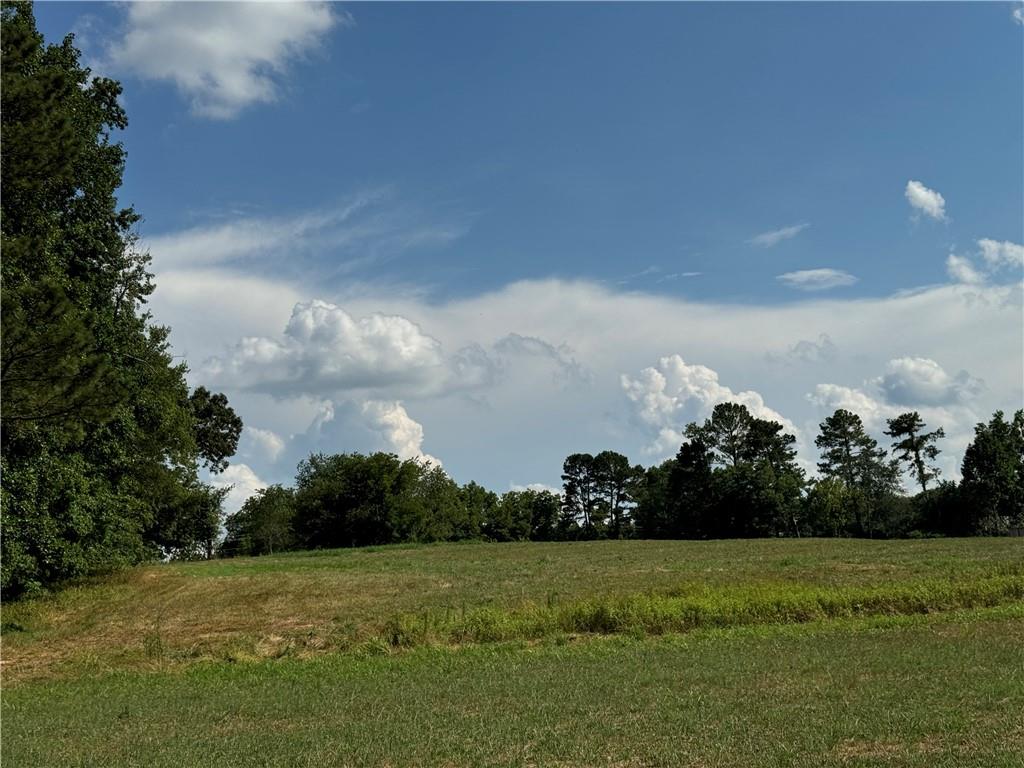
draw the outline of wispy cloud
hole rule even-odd
[[[938,220],[942,220],[946,218],[944,197],[938,192],[915,180],[909,180],[905,189],[905,196],[912,208],[923,213],[929,217]]]
[[[967,285],[982,285],[985,281],[985,277],[983,273],[977,269],[969,258],[958,256],[954,254],[949,254],[946,264],[948,276],[955,282]]]
[[[777,276],[778,280],[788,286],[799,290],[812,291],[825,290],[837,287],[852,285],[858,281],[857,277],[845,271],[828,268],[818,268],[820,269],[802,270],[785,273]]]
[[[810,223],[801,223],[801,224],[785,227],[780,229],[762,233],[751,238],[747,241],[749,244],[761,247],[772,247],[785,240],[791,239],[810,227]]]
[[[264,216],[245,214],[206,225],[144,237],[143,244],[151,253],[157,270],[206,268],[218,265],[261,261],[276,271],[298,257],[308,256],[315,260],[327,253],[332,254],[331,269],[336,272],[349,272],[368,263],[418,249],[444,245],[464,236],[469,226],[451,217],[440,223],[423,212],[397,201],[389,189],[362,191],[332,206],[290,215]]]

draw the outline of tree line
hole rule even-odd
[[[226,524],[227,534],[218,552],[224,556],[263,554],[288,550],[362,546],[392,543],[474,540],[501,541],[561,541],[635,537],[699,539],[751,537],[854,536],[883,538],[935,535],[999,535],[1024,526],[1024,410],[1008,421],[1000,411],[978,426],[963,459],[961,484],[940,480],[935,463],[943,430],[930,431],[916,411],[888,420],[891,454],[867,433],[859,416],[841,408],[823,421],[815,443],[819,450],[818,477],[808,480],[796,459],[795,438],[776,422],[756,418],[742,404],[722,403],[703,424],[691,423],[676,457],[649,468],[632,464],[625,455],[611,451],[572,454],[563,462],[563,491],[515,490],[499,495],[472,482],[461,487],[439,467],[386,453],[314,455],[300,463],[294,487],[273,486],[256,493]],[[914,496],[901,493],[903,471],[921,488]]]

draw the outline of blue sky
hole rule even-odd
[[[194,379],[226,390],[249,427],[232,478],[242,490],[288,479],[304,451],[389,449],[435,456],[460,482],[475,478],[498,490],[529,483],[557,484],[561,458],[572,450],[617,449],[646,464],[670,454],[683,422],[703,417],[715,401],[736,396],[793,426],[810,468],[815,425],[829,408],[857,404],[877,433],[894,410],[916,408],[947,427],[946,474],[953,475],[974,420],[1021,405],[1021,244],[1024,239],[1024,35],[1019,4],[296,4],[288,6],[47,3],[35,7],[40,27],[51,41],[74,29],[87,62],[122,81],[131,125],[122,137],[129,154],[122,198],[146,217],[139,233],[153,254],[158,287],[152,308],[192,367]]]

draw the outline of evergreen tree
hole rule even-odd
[[[885,434],[893,438],[893,450],[898,452],[897,459],[910,465],[912,472],[924,493],[927,489],[927,482],[939,476],[939,470],[928,463],[934,461],[940,452],[934,443],[945,436],[942,428],[929,432],[924,432],[925,424],[917,412],[903,413],[895,418],[887,420],[888,428]]]
[[[668,480],[668,507],[669,528],[666,532],[667,536],[683,538],[699,538],[718,535],[711,513],[715,506],[712,468],[713,454],[698,436],[682,444],[676,456]]]
[[[607,512],[601,505],[597,485],[598,475],[595,468],[594,457],[590,454],[579,453],[568,456],[563,465],[563,492],[562,503],[565,520],[563,528],[568,530],[570,522],[575,522],[584,538],[597,538],[604,533],[604,525]]]
[[[612,538],[622,538],[628,536],[632,529],[631,515],[636,503],[638,483],[643,473],[642,467],[631,465],[627,457],[614,451],[602,451],[593,458],[594,491],[603,512],[602,516],[607,522],[607,533]]]
[[[143,306],[153,288],[148,255],[138,250],[132,228],[140,217],[133,209],[120,207],[116,195],[124,170],[125,152],[113,135],[127,125],[118,82],[89,76],[69,35],[58,45],[44,45],[29,3],[3,3],[0,13],[0,129],[4,148],[0,158],[0,241],[3,314],[0,347],[3,410],[0,449],[0,493],[3,507],[1,583],[7,596],[42,589],[67,578],[114,568],[160,555],[189,556],[209,552],[219,525],[222,494],[197,480],[200,460],[221,469],[237,444],[237,430],[222,430],[214,443],[205,446],[201,418],[193,411],[183,365],[173,362],[166,329],[153,325]],[[235,418],[225,400],[217,402],[220,423]]]
[[[814,442],[821,452],[821,460],[817,465],[823,477],[842,481],[850,492],[844,498],[855,525],[855,532],[860,535],[873,535],[876,527],[874,517],[880,501],[886,496],[895,494],[898,484],[898,470],[894,461],[887,461],[885,450],[879,448],[876,441],[867,434],[859,416],[843,409],[838,409],[820,425],[820,433]]]
[[[997,411],[987,424],[980,423],[975,426],[975,438],[965,451],[962,467],[961,491],[964,503],[970,515],[968,526],[972,533],[992,534],[1005,532],[1008,527],[1024,527],[1024,410],[1018,410],[1011,421],[1006,420],[1002,411]]]

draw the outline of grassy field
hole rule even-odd
[[[882,542],[843,540],[439,545],[311,553],[144,568],[3,609],[3,755],[12,765],[667,766],[853,765],[1021,766],[1024,747],[1024,543],[1019,538]]]

